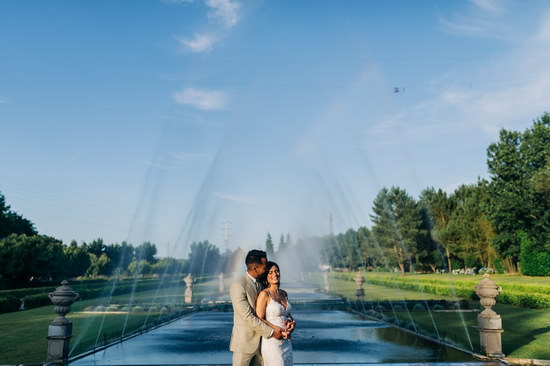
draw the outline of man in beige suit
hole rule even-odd
[[[266,252],[258,250],[252,250],[247,255],[245,261],[247,270],[243,276],[231,285],[230,293],[234,314],[234,323],[230,345],[230,349],[233,353],[232,362],[234,366],[262,366],[262,361],[260,350],[260,344],[262,336],[266,338],[273,337],[277,339],[282,339],[284,330],[278,327],[274,329],[263,322],[256,316],[255,308],[257,299],[259,292],[263,289],[259,279],[265,272],[267,261]]]

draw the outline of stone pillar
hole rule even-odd
[[[324,271],[323,273],[324,287],[324,291],[328,294],[330,290],[329,278],[329,274],[328,271]]]
[[[54,305],[54,311],[59,316],[50,323],[48,330],[48,347],[46,364],[66,364],[68,361],[70,338],[72,337],[72,322],[64,317],[70,312],[71,306],[79,295],[68,286],[68,282],[64,280],[58,288],[53,292],[49,293],[49,297]]]
[[[224,279],[224,275],[223,273],[224,272],[220,273],[218,277],[219,281],[218,285],[219,285],[218,289],[220,294],[223,294],[225,292]]]
[[[358,273],[355,277],[354,279],[356,286],[356,293],[357,301],[359,301],[363,302],[364,300],[365,294],[363,286],[364,282],[364,277]]]
[[[480,299],[480,303],[486,308],[478,316],[478,328],[480,332],[480,343],[483,351],[488,357],[499,358],[503,358],[501,336],[502,331],[503,333],[501,317],[490,308],[496,304],[495,299],[503,289],[499,286],[498,286],[488,277],[491,277],[487,273],[483,275],[484,278],[473,288]]]
[[[185,303],[189,304],[192,303],[192,290],[193,278],[191,274],[188,274],[185,278],[184,280],[186,285],[185,294]]]

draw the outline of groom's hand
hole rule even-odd
[[[283,339],[284,335],[283,336],[284,329],[283,329],[279,327],[275,327],[274,330],[272,337],[279,340]]]

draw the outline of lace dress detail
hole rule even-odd
[[[272,337],[270,338],[262,338],[261,351],[264,362],[264,366],[291,366],[293,363],[293,352],[291,340],[287,339],[278,340]],[[272,299],[270,294],[270,300],[266,308],[266,320],[272,324],[284,328],[284,324],[285,320],[289,319],[291,306],[287,298],[287,308]]]

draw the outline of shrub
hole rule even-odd
[[[533,276],[550,276],[550,253],[544,248],[544,244],[538,244],[532,239],[528,237],[526,233],[520,231],[518,234],[520,241],[520,258],[521,270],[523,274]]]
[[[32,308],[40,307],[41,306],[52,305],[51,301],[47,294],[37,294],[33,295],[25,296],[24,301],[25,299],[25,307],[29,309]]]
[[[19,299],[13,296],[9,295],[8,296],[0,297],[0,313],[9,312],[15,311],[19,309],[21,303]]]

